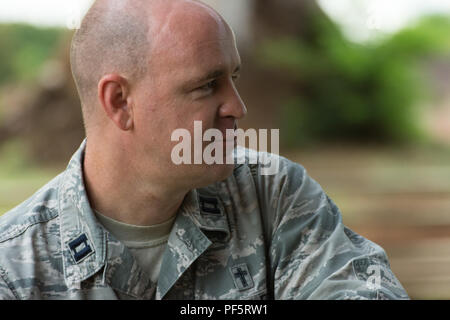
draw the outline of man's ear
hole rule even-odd
[[[99,100],[106,114],[114,123],[117,127],[124,131],[132,130],[133,124],[133,111],[132,100],[130,95],[129,84],[126,79],[116,74],[110,74],[102,77],[98,84],[98,94]]]

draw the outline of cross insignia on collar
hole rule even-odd
[[[252,277],[247,266],[248,265],[244,263],[231,267],[230,269],[236,288],[240,290],[246,290],[252,288],[254,285]]]

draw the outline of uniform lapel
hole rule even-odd
[[[213,185],[209,187],[200,189],[195,189],[188,193],[179,211],[173,228],[170,235],[167,248],[164,256],[158,283],[156,298],[163,299],[169,291],[198,257],[202,255],[213,243],[217,239],[222,242],[230,240],[230,230],[225,212],[220,198],[216,192],[216,187]],[[214,237],[208,238],[209,234],[214,234]],[[217,234],[222,235],[217,238]]]
[[[197,191],[193,190],[186,197],[179,211],[168,241],[168,245],[165,252],[158,281],[158,286],[156,296],[157,299],[163,299],[176,282],[199,256],[212,244],[211,242],[194,222],[192,218],[192,213],[198,209]]]
[[[139,266],[137,261],[128,248],[123,245],[123,243],[117,240],[110,234],[108,236],[108,256],[104,273],[105,280],[116,292],[119,296],[119,298],[146,299],[154,299],[156,288],[156,283],[152,282],[149,275]]]

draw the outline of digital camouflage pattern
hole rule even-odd
[[[130,251],[99,224],[89,204],[83,180],[82,167],[85,145],[85,140],[69,163],[68,168],[26,201],[0,218],[0,299],[408,299],[407,294],[391,271],[386,255],[382,248],[348,229],[343,225],[340,212],[315,181],[310,178],[302,166],[280,156],[278,175],[259,175],[260,164],[236,164],[233,175],[226,180],[188,193],[177,216],[164,256],[158,283],[153,283],[136,262]],[[238,148],[237,158],[249,160],[245,149]]]

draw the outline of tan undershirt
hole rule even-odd
[[[95,211],[97,218],[102,225],[127,247],[131,250],[137,260],[140,267],[147,272],[153,282],[157,282],[159,275],[163,256],[171,230],[174,224],[175,216],[169,220],[161,224],[149,226],[139,226],[127,224],[108,217],[96,211]]]

